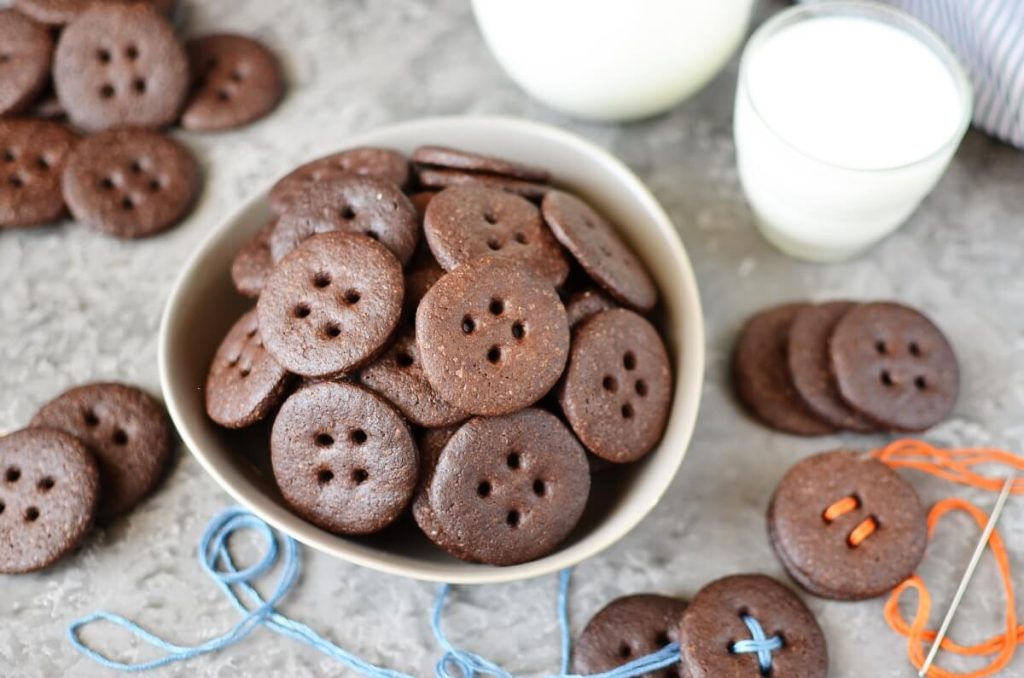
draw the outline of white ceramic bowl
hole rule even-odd
[[[406,122],[352,138],[346,146],[381,145],[407,152],[422,144],[445,144],[548,167],[561,184],[581,194],[622,228],[623,233],[652,271],[661,291],[663,323],[675,374],[674,400],[667,430],[658,448],[637,464],[597,476],[590,503],[577,529],[554,553],[532,562],[501,568],[463,562],[449,557],[420,534],[411,520],[403,521],[378,535],[356,539],[333,535],[297,517],[284,505],[270,472],[266,427],[233,433],[217,426],[205,415],[203,387],[209,362],[226,330],[252,302],[234,292],[228,271],[236,250],[268,220],[267,190],[257,194],[214,231],[188,261],[172,292],[162,320],[159,353],[161,385],[171,416],[184,442],[212,477],[235,499],[264,520],[306,544],[333,556],[380,571],[425,580],[458,583],[490,583],[523,579],[557,571],[595,555],[628,533],[653,508],[672,481],[687,449],[698,410],[704,363],[703,321],[697,287],[687,255],[671,222],[645,186],[619,161],[597,146],[558,129],[522,120],[487,117],[449,117]]]

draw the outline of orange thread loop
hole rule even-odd
[[[855,496],[849,496],[838,500],[826,508],[823,514],[823,519],[827,522],[831,523],[839,517],[857,509],[860,504],[858,500]]]
[[[857,547],[867,538],[877,531],[878,527],[877,521],[873,516],[869,516],[855,527],[848,536],[847,543],[852,547]]]

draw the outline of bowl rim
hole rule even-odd
[[[287,523],[304,520],[282,507],[280,512],[265,509],[248,496],[252,486],[233,483],[221,473],[189,431],[185,414],[171,395],[172,318],[180,298],[186,295],[192,271],[211,246],[245,214],[266,197],[277,178],[240,203],[205,236],[184,262],[166,300],[161,316],[158,343],[158,369],[162,395],[176,431],[184,444],[208,475],[235,501],[278,530],[309,547],[341,560],[386,574],[430,582],[474,585],[519,581],[554,573],[596,556],[629,534],[656,506],[677,475],[689,447],[700,407],[705,365],[704,316],[695,274],[679,233],[651,191],[620,159],[595,143],[560,128],[531,120],[499,115],[452,115],[421,117],[375,127],[348,136],[338,145],[338,149],[363,145],[386,133],[396,134],[425,126],[488,126],[498,130],[511,130],[555,144],[574,146],[583,153],[596,158],[614,175],[615,181],[638,200],[661,236],[660,246],[669,247],[680,285],[673,292],[682,296],[683,326],[676,343],[686,348],[677,365],[677,397],[693,405],[672,414],[680,428],[671,473],[665,473],[643,503],[636,503],[628,518],[620,519],[616,531],[602,540],[584,541],[532,561],[505,567],[482,566],[450,576],[368,555],[323,542],[316,533],[303,533]],[[684,365],[691,376],[680,380]]]

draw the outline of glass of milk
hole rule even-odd
[[[872,2],[838,0],[797,5],[773,17],[759,28],[746,45],[741,62],[735,109],[734,130],[740,178],[762,234],[787,254],[812,261],[835,261],[850,258],[892,232],[908,218],[942,175],[968,126],[972,115],[972,91],[965,72],[950,49],[923,24],[904,12]]]

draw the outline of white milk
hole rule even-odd
[[[942,175],[970,119],[970,88],[953,55],[924,27],[901,12],[868,3],[830,2],[796,7],[777,16],[754,35],[744,52],[736,102],[734,130],[741,181],[765,236],[784,251],[802,258],[825,261],[850,257],[891,232],[909,216]]]

